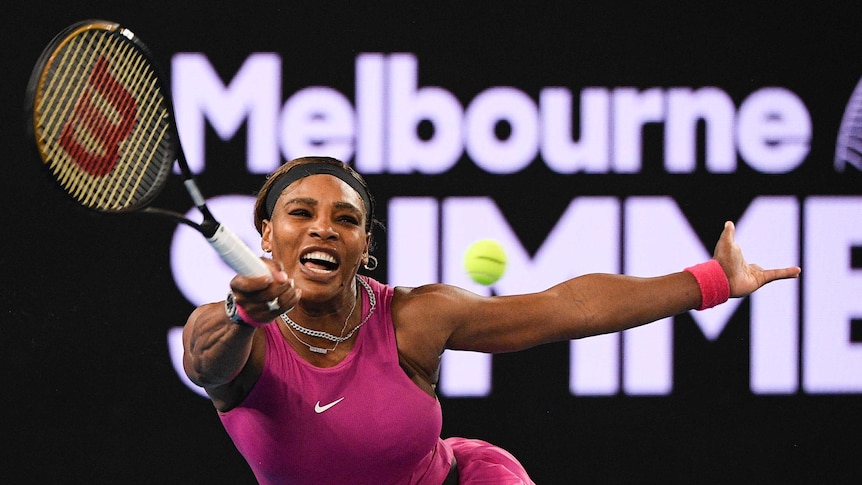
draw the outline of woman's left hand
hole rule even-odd
[[[748,295],[766,284],[776,280],[799,277],[802,269],[798,266],[776,269],[763,269],[759,265],[747,263],[744,258],[740,246],[734,241],[735,229],[734,223],[729,221],[725,223],[724,229],[715,248],[714,257],[724,270],[729,282],[731,297],[743,297]]]

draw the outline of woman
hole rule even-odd
[[[207,390],[225,428],[261,483],[327,483],[420,484],[465,483],[532,484],[529,476],[511,454],[486,442],[458,438],[440,439],[442,417],[435,391],[441,355],[446,348],[494,353],[515,351],[550,342],[619,331],[692,309],[702,309],[750,293],[772,280],[799,276],[799,267],[767,271],[746,263],[733,239],[734,226],[727,223],[716,247],[713,261],[655,279],[603,274],[583,275],[534,294],[485,298],[455,287],[437,283],[416,288],[394,288],[357,274],[360,265],[373,270],[372,229],[375,224],[373,200],[362,177],[341,161],[323,157],[306,157],[286,163],[269,177],[256,200],[255,221],[271,272],[269,277],[233,277],[226,301],[201,306],[192,313],[184,329],[184,366],[190,379]]]

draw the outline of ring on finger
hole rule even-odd
[[[280,308],[278,300],[278,297],[266,302],[268,309],[272,312],[279,311]]]

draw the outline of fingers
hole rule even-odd
[[[774,281],[783,279],[798,278],[801,273],[801,268],[797,266],[792,267],[764,270],[762,272],[764,280],[764,284]]]
[[[721,234],[719,239],[731,243],[734,241],[735,233],[735,224],[731,221],[726,221],[724,224],[723,230]]]
[[[301,289],[296,288],[293,279],[288,279],[283,286],[278,287],[279,291],[273,299],[266,301],[267,310],[275,314],[280,314],[291,310],[299,301],[301,297]]]
[[[726,221],[721,235],[715,248],[714,257],[719,262],[726,273],[731,287],[731,296],[736,297],[746,296],[772,281],[798,277],[802,269],[796,266],[772,269],[764,269],[758,265],[747,263],[744,258],[742,248],[734,241],[735,235],[735,224],[731,221]]]
[[[726,221],[722,231],[714,249],[713,257],[720,261],[729,260],[733,255],[732,253],[736,245],[734,240],[735,234],[735,224],[731,221]],[[726,267],[724,263],[721,266]]]
[[[723,234],[728,234],[728,236],[732,241],[735,235],[735,224],[731,221],[726,221],[724,224]]]
[[[236,275],[230,282],[231,289],[235,292],[239,292],[248,294],[265,291],[270,285],[282,285],[287,282],[288,276],[279,265],[272,261],[267,259],[263,259],[270,271],[270,275],[258,276],[250,276]]]
[[[741,249],[734,243],[735,231],[735,224],[731,221],[725,221],[724,228],[721,237],[734,251],[735,255],[743,266],[747,266],[751,272],[759,272],[762,276],[761,286],[772,281],[791,278],[797,278],[801,273],[801,268],[797,266],[782,268],[764,270],[759,266],[755,264],[746,264],[742,255]]]
[[[254,319],[261,322],[273,320],[276,316],[293,308],[298,302],[301,296],[301,291],[295,287],[295,283],[283,270],[281,266],[271,260],[263,259],[272,273],[267,276],[251,276],[236,275],[230,282],[231,290],[234,294],[237,304]]]

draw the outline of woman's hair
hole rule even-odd
[[[366,232],[372,233],[374,227],[383,225],[375,218],[374,200],[362,175],[347,164],[337,159],[329,157],[310,156],[297,158],[284,164],[269,176],[258,193],[254,211],[254,225],[258,232],[262,233],[262,222],[271,218],[271,213],[273,206],[281,191],[293,182],[308,175],[319,174],[327,174],[335,176],[346,182],[357,191],[365,203],[366,217]]]

